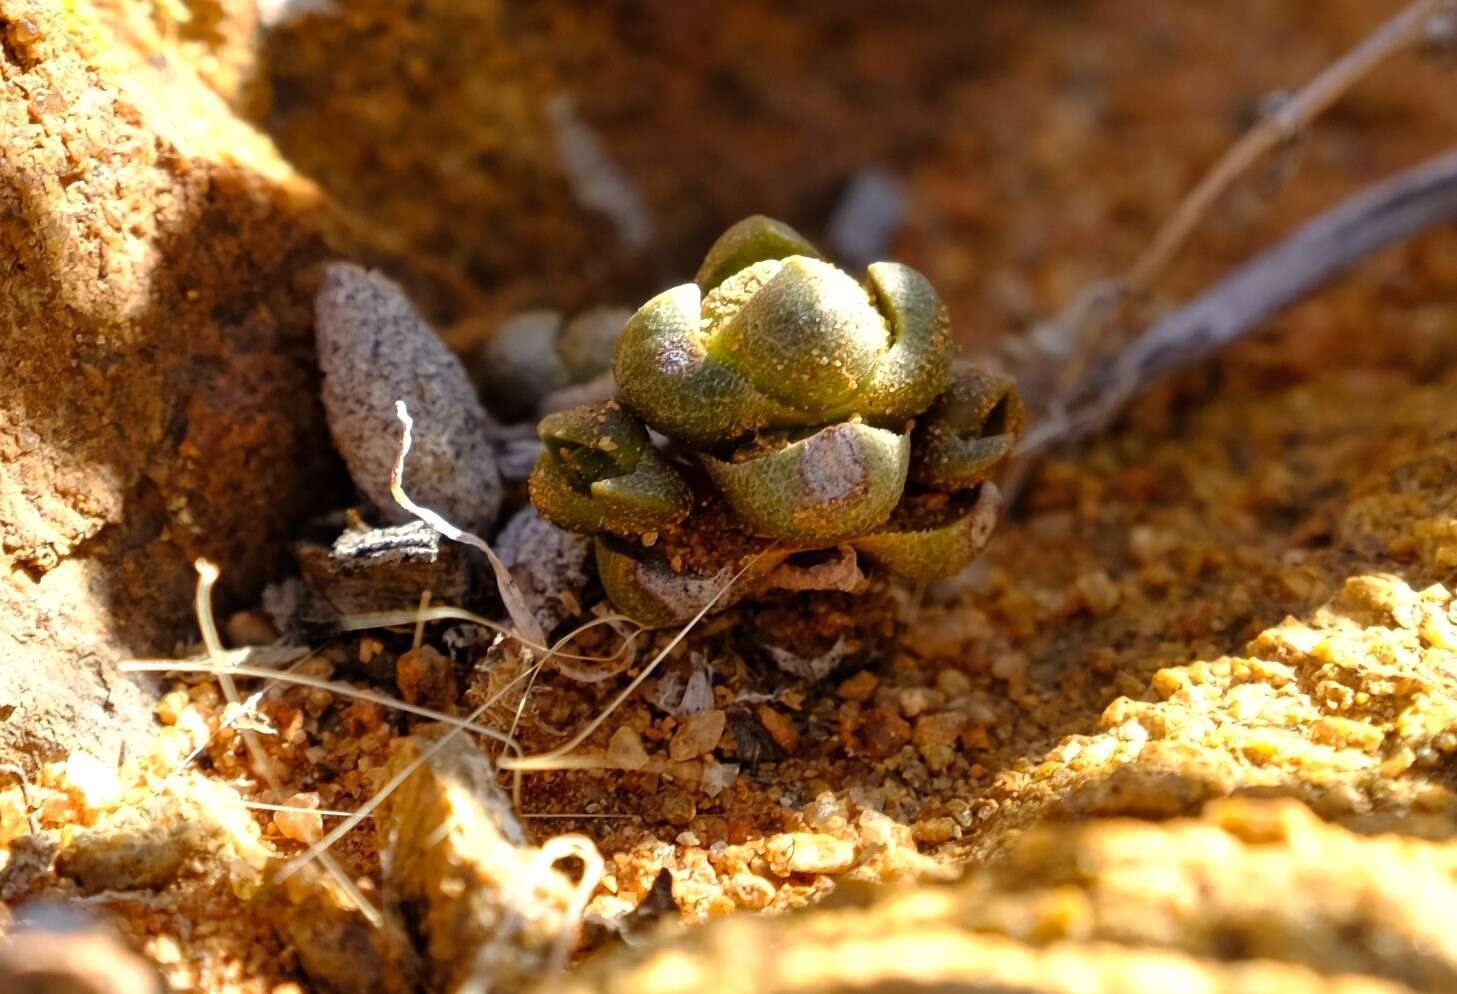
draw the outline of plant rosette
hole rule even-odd
[[[645,623],[665,624],[691,617],[729,577],[741,571],[733,599],[739,599],[794,553],[847,544],[892,574],[923,580],[958,573],[987,543],[1000,500],[988,478],[1010,454],[1022,430],[1023,410],[1010,379],[974,370],[953,372],[950,324],[945,306],[927,280],[911,267],[882,261],[868,267],[863,283],[828,262],[791,227],[755,216],[732,227],[711,248],[694,282],[659,293],[629,318],[616,344],[613,366],[618,401],[552,415],[539,426],[546,449],[531,479],[531,496],[543,516],[564,528],[597,536],[597,560],[604,587],[617,608]],[[656,544],[668,529],[688,547],[720,551],[695,558]],[[677,464],[655,448],[648,428],[666,438]],[[700,510],[721,502],[728,513],[688,513],[696,503]],[[694,544],[692,534],[704,528],[716,538]]]

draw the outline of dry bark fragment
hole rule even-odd
[[[461,550],[421,521],[384,528],[344,531],[329,549],[317,543],[301,542],[293,547],[305,579],[334,609],[343,614],[417,608],[422,593],[429,590],[435,603],[464,604],[469,588],[470,571]]]

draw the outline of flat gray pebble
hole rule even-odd
[[[318,357],[323,376],[322,397],[331,433],[357,487],[388,523],[412,520],[390,496],[389,479],[402,434],[394,402],[404,400],[414,421],[414,443],[406,464],[405,489],[415,502],[440,513],[457,526],[488,536],[500,510],[502,485],[489,437],[496,426],[484,409],[462,364],[413,306],[397,284],[380,274],[349,263],[330,263],[315,302]]]

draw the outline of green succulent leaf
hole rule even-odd
[[[969,369],[956,376],[919,425],[913,439],[914,460],[912,479],[925,486],[945,490],[966,490],[981,484],[1010,456],[1022,434],[1025,419],[1024,408],[1011,376]]]
[[[619,338],[614,361],[614,374],[620,399],[664,434],[692,448],[708,449],[776,420],[789,421],[796,413],[758,396],[741,376],[709,357],[706,339],[700,328],[700,292],[697,284],[686,284],[663,292],[646,303],[628,322]]]
[[[886,424],[909,420],[924,411],[944,388],[949,374],[952,343],[946,309],[927,280],[911,268],[887,262],[871,265],[864,285],[820,258],[793,231],[763,219],[752,219],[730,230],[711,251],[697,282],[674,288],[654,297],[629,320],[617,344],[613,369],[622,400],[654,428],[681,443],[700,450],[719,448],[764,429],[807,428],[855,417]]]
[[[611,400],[550,415],[537,428],[545,446],[528,482],[531,499],[544,518],[565,529],[590,534],[603,531],[635,536],[681,520],[692,510],[692,493],[677,471],[657,452],[644,426]]]
[[[997,520],[1002,498],[993,483],[983,483],[974,500],[964,498],[954,499],[945,513],[931,517],[900,508],[884,528],[849,542],[855,549],[894,575],[917,581],[928,581],[955,575],[976,558],[988,542]]]
[[[754,215],[739,221],[724,232],[709,250],[695,278],[697,285],[706,293],[716,288],[730,276],[758,262],[785,258],[795,255],[818,258],[819,252],[791,226],[762,215]]]
[[[737,516],[756,534],[802,545],[831,544],[876,528],[885,522],[902,496],[909,466],[910,436],[854,422],[841,422],[767,453],[723,460],[706,453],[699,458]]]
[[[917,271],[901,264],[882,262],[869,265],[867,273],[881,312],[889,323],[892,344],[879,360],[865,389],[866,401],[863,414],[890,420],[909,420],[927,409],[946,386],[950,371],[953,346],[948,311],[927,279]]]

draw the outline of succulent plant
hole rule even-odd
[[[684,519],[692,508],[691,494],[686,483],[656,449],[644,426],[612,400],[548,415],[537,428],[545,447],[528,481],[532,501],[544,518],[567,530],[591,534],[604,531],[634,537]]]
[[[532,476],[531,495],[543,516],[564,528],[597,535],[597,564],[606,590],[616,606],[647,624],[662,624],[688,617],[717,589],[725,570],[747,569],[741,592],[796,552],[848,544],[892,573],[923,579],[957,572],[982,548],[996,517],[1000,497],[987,478],[1012,450],[1022,428],[1022,408],[1010,380],[974,370],[952,375],[952,341],[947,311],[927,279],[909,267],[883,261],[869,265],[863,283],[826,261],[792,227],[756,216],[732,226],[711,248],[694,282],[662,292],[626,321],[612,361],[618,402],[584,407],[546,418],[539,429],[547,448]],[[649,428],[666,437],[678,466],[653,446]]]
[[[982,483],[1011,453],[1023,431],[1025,416],[1023,405],[1011,376],[973,369],[959,372],[925,415],[914,434],[912,479],[925,486],[947,490],[964,490]]]

